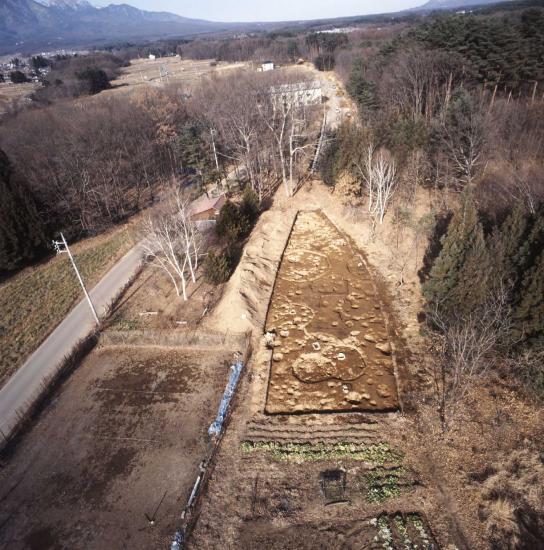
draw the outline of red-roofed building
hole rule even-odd
[[[221,208],[225,203],[226,199],[225,195],[220,195],[220,196],[211,198],[204,194],[193,202],[190,207],[190,216],[193,221],[202,221],[215,220],[218,215]]]

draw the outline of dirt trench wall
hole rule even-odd
[[[221,300],[205,323],[206,327],[213,330],[224,331],[243,332],[263,329],[270,299],[280,261],[297,213],[297,208],[276,208],[262,214],[244,249],[242,257],[234,273],[226,286]]]

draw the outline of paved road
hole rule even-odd
[[[90,334],[96,324],[86,300],[82,300],[68,315],[10,379],[0,391],[0,428],[6,437],[14,428],[17,421],[16,410],[25,411],[40,390],[43,379],[54,374],[64,357],[69,354],[78,342]],[[106,313],[108,306],[119,294],[129,280],[137,271],[142,261],[142,251],[137,245],[127,253],[103,278],[90,292],[91,298],[100,318]],[[67,262],[67,269],[71,268]]]

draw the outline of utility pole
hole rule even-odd
[[[84,284],[83,280],[80,274],[74,259],[69,248],[66,240],[62,232],[60,233],[61,241],[53,241],[53,245],[55,249],[57,254],[60,254],[66,252],[70,259],[80,284],[84,292],[86,298],[90,307],[94,318],[98,326],[100,324],[98,316],[94,306]]]

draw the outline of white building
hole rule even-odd
[[[262,72],[267,71],[274,70],[274,63],[271,61],[266,61],[262,63],[261,68]]]
[[[322,93],[320,81],[307,81],[281,85],[272,87],[269,89],[274,100],[288,101],[289,103],[294,102],[300,105],[313,105],[320,104],[322,100]]]

